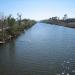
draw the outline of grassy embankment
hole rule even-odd
[[[35,24],[36,22],[36,21],[28,19],[19,20],[17,21],[13,18],[8,18],[1,23],[0,24],[0,43],[5,43],[7,41],[11,40],[11,39],[16,37],[21,34],[24,30],[29,28]],[[7,29],[3,29],[7,27],[8,27]]]

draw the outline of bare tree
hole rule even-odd
[[[21,19],[22,15],[18,13],[17,13],[19,25],[21,25]]]

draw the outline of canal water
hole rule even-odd
[[[36,24],[31,28],[26,31],[20,35],[17,39],[13,40],[10,42],[6,44],[2,45],[0,45],[0,75],[75,75],[75,29],[65,27],[54,25],[46,24],[42,23],[38,23]]]

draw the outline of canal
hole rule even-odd
[[[61,26],[53,25],[42,23],[38,23],[34,25],[34,26],[23,33],[16,39],[15,39],[10,42],[6,44],[0,45],[0,75],[75,75],[75,29],[65,27]]]

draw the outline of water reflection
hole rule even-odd
[[[15,61],[16,57],[15,56],[15,50],[16,52],[15,45],[15,41],[14,40],[9,43],[5,44],[0,47],[0,74],[3,75],[10,75],[10,72],[12,72],[11,69],[14,69]]]

